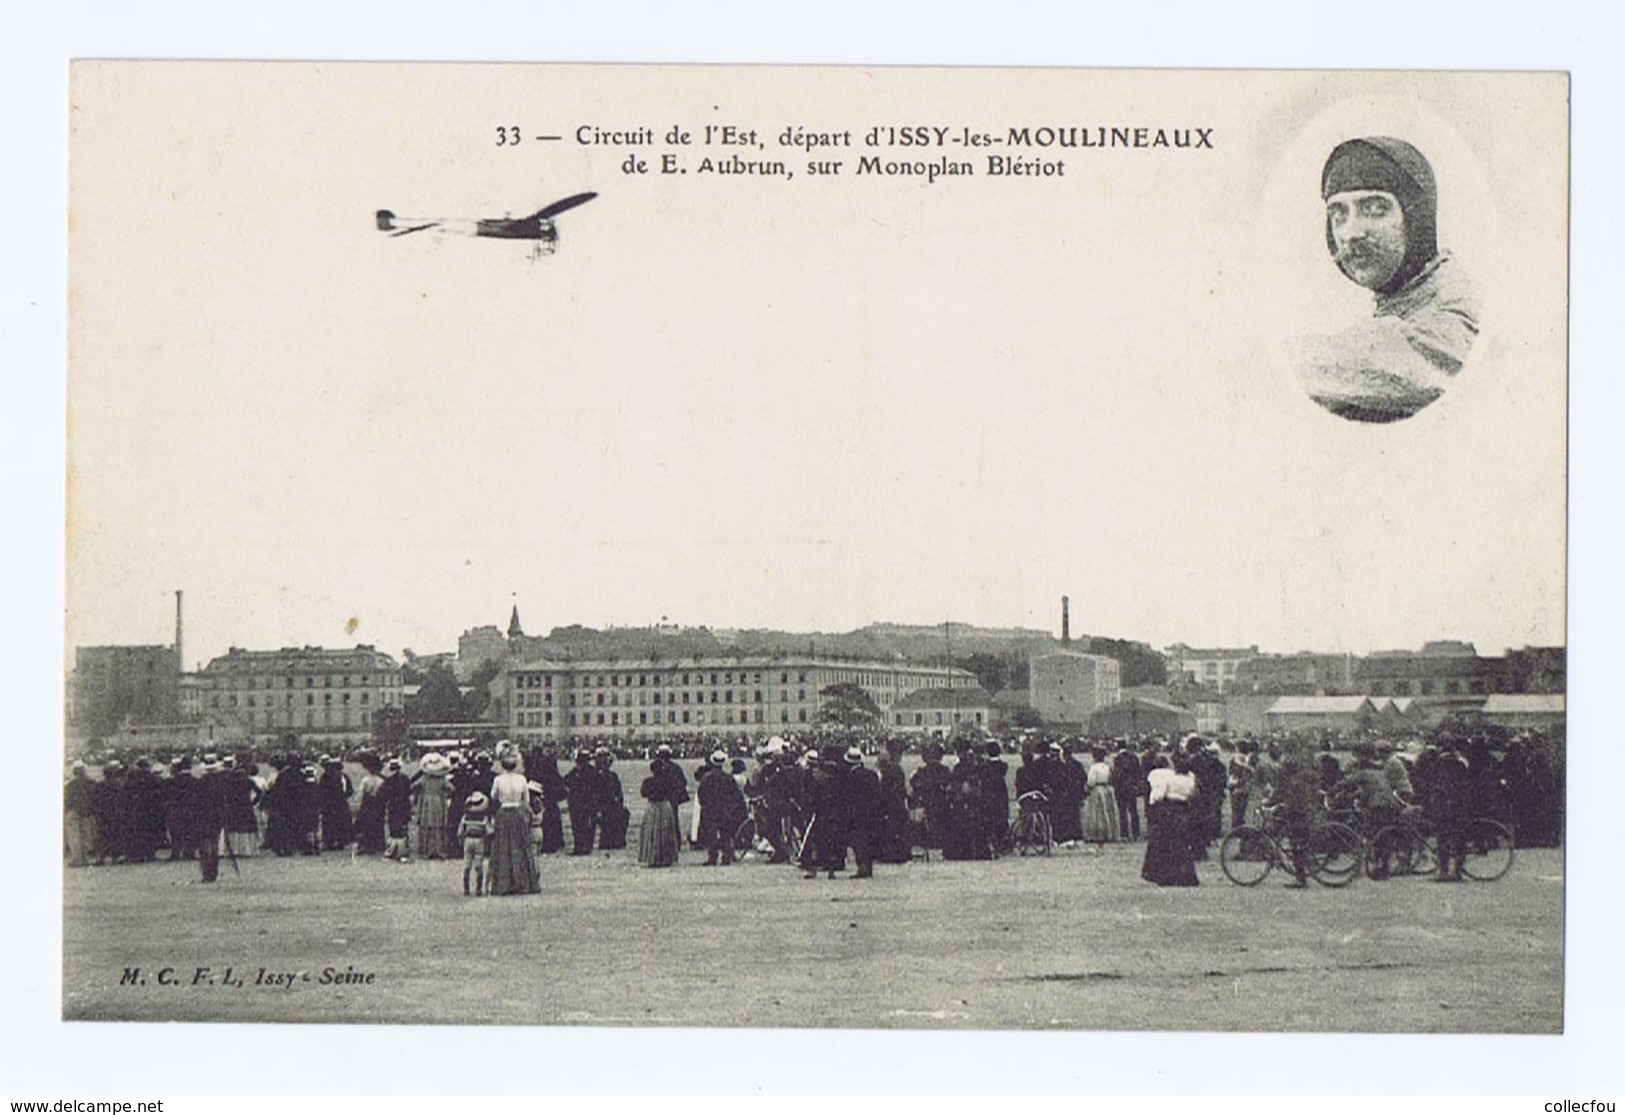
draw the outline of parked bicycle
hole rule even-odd
[[[1053,846],[1052,831],[1048,813],[1048,796],[1041,791],[1035,790],[1021,794],[1017,799],[1018,813],[1010,828],[1010,842],[1019,855],[1049,855]]]
[[[1436,827],[1422,818],[1408,818],[1376,832],[1369,843],[1366,868],[1368,876],[1379,879],[1386,869],[1388,876],[1433,874],[1439,867]],[[1513,833],[1508,827],[1489,818],[1480,817],[1467,822],[1462,833],[1463,846],[1462,875],[1478,881],[1495,881],[1509,872],[1515,857]]]
[[[1345,887],[1358,876],[1367,859],[1363,840],[1353,828],[1338,821],[1318,821],[1309,826],[1304,847],[1295,847],[1293,837],[1279,817],[1277,808],[1265,806],[1261,811],[1264,823],[1233,828],[1220,844],[1220,864],[1225,875],[1235,884],[1249,887],[1258,885],[1276,868],[1293,873],[1295,856],[1301,856],[1307,876],[1327,887]]]
[[[775,841],[769,838],[769,826],[773,827],[773,834],[779,836],[778,845],[788,853],[790,861],[799,861],[806,831],[806,823],[789,814],[772,815],[766,810],[764,798],[752,796],[749,800],[749,812],[734,834],[733,841],[736,852],[755,851],[765,856],[772,856]]]

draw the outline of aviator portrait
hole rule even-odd
[[[1408,418],[1439,398],[1466,362],[1479,331],[1478,301],[1459,264],[1437,245],[1438,190],[1431,163],[1415,146],[1397,138],[1373,136],[1348,140],[1335,146],[1321,170],[1321,193],[1325,206],[1325,246],[1345,279],[1373,293],[1373,315],[1336,334],[1301,341],[1297,370],[1304,388],[1315,402],[1334,414],[1355,421],[1382,423]]]

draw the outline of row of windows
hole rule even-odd
[[[603,726],[607,727],[634,726],[633,713],[626,713],[624,722],[619,712],[575,713],[568,714],[568,727]],[[740,710],[737,720],[732,710],[725,711],[721,720],[713,719],[711,724],[739,725],[764,724],[767,720],[763,709],[755,709],[753,717],[748,710]],[[705,712],[666,711],[666,725],[703,725],[707,724]],[[554,713],[550,711],[520,713],[519,727],[549,727],[554,725]],[[662,724],[660,712],[639,711],[636,724],[642,726]],[[803,724],[808,723],[808,713],[805,708],[796,711],[795,722]],[[787,724],[792,722],[790,709],[782,710],[780,721]]]
[[[220,684],[234,684],[246,688],[272,689],[278,687],[288,689],[299,688],[298,679],[294,674],[278,678],[262,675],[239,678],[228,675]],[[357,675],[343,675],[338,687],[347,688],[355,685],[368,686],[373,685],[372,674]],[[377,684],[384,686],[397,686],[401,684],[399,673],[380,676]],[[333,688],[339,675],[321,675],[321,688]],[[304,688],[317,688],[317,675],[304,675]]]
[[[1415,695],[1484,694],[1496,691],[1493,679],[1475,678],[1470,680],[1464,679],[1442,680],[1397,680],[1390,683],[1374,682],[1368,687],[1371,695],[1392,695],[1396,696]]]
[[[560,675],[559,688],[570,688],[573,679],[575,688],[628,688],[653,686],[724,685],[742,684],[762,684],[763,671],[691,671],[678,674],[598,674]],[[948,684],[949,679],[862,671],[836,670],[829,675],[834,682],[849,682],[870,687],[934,687]],[[554,674],[520,674],[516,680],[516,687],[521,689],[554,688]],[[790,685],[791,671],[780,671],[780,685]],[[796,671],[796,684],[807,684],[807,671]]]
[[[578,688],[608,688],[706,684],[705,672],[685,672],[680,675],[638,674],[578,675],[574,680]],[[530,675],[520,675],[518,682],[520,688],[553,688],[554,675]],[[735,672],[710,672],[708,681],[712,685],[731,685],[735,683]],[[749,674],[740,670],[737,674],[740,685],[751,681],[759,685],[764,678],[760,670]],[[789,684],[789,672],[781,672],[780,684]],[[568,687],[572,674],[561,678],[561,687]],[[808,678],[805,672],[800,672],[797,680],[804,684]]]
[[[226,707],[235,708],[239,706],[239,698],[234,694],[226,696]],[[211,697],[210,707],[218,709],[222,707],[222,696],[217,694]],[[364,692],[360,694],[360,704],[364,706],[370,704],[370,693]],[[256,698],[251,695],[246,698],[246,708],[257,708]],[[330,707],[333,703],[333,693],[325,693],[323,704]],[[341,705],[349,705],[351,701],[351,693],[342,693]],[[290,693],[286,696],[285,705],[291,707],[295,702],[294,695]],[[315,694],[307,694],[305,705],[315,705]],[[267,696],[264,700],[265,707],[273,707],[272,697]],[[387,695],[383,703],[390,704]]]
[[[585,699],[581,703],[603,707],[618,707],[622,705],[662,705],[662,693],[657,691],[652,694],[639,693],[635,702],[629,693],[623,703],[617,693],[598,693],[595,700]],[[517,707],[553,707],[553,693],[545,692],[540,694],[527,693],[518,696]],[[672,692],[665,704],[707,704],[705,691],[683,691],[680,695]],[[710,704],[735,704],[734,690],[714,691],[710,692]],[[753,694],[741,690],[738,696],[738,704],[765,703],[763,690],[755,690]],[[573,707],[578,703],[576,693],[566,694],[566,704]],[[807,689],[798,689],[796,699],[804,703],[807,699]],[[781,690],[779,699],[782,704],[790,701],[789,690]]]
[[[358,717],[352,717],[350,709],[342,709],[336,718],[332,709],[315,710],[311,709],[306,711],[302,719],[304,728],[365,728],[370,726],[370,710],[360,710]],[[299,726],[297,716],[291,712],[281,715],[260,710],[252,715],[252,724],[255,729],[289,728]]]

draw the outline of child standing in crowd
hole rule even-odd
[[[474,792],[467,799],[457,833],[463,848],[464,867],[463,872],[463,894],[470,896],[470,877],[472,872],[475,880],[474,896],[483,895],[489,855],[489,845],[492,829],[488,816],[488,800],[483,793]]]

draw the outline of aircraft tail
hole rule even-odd
[[[377,228],[381,231],[392,231],[395,227],[394,223],[395,215],[390,211],[386,209],[377,210],[376,216]]]

